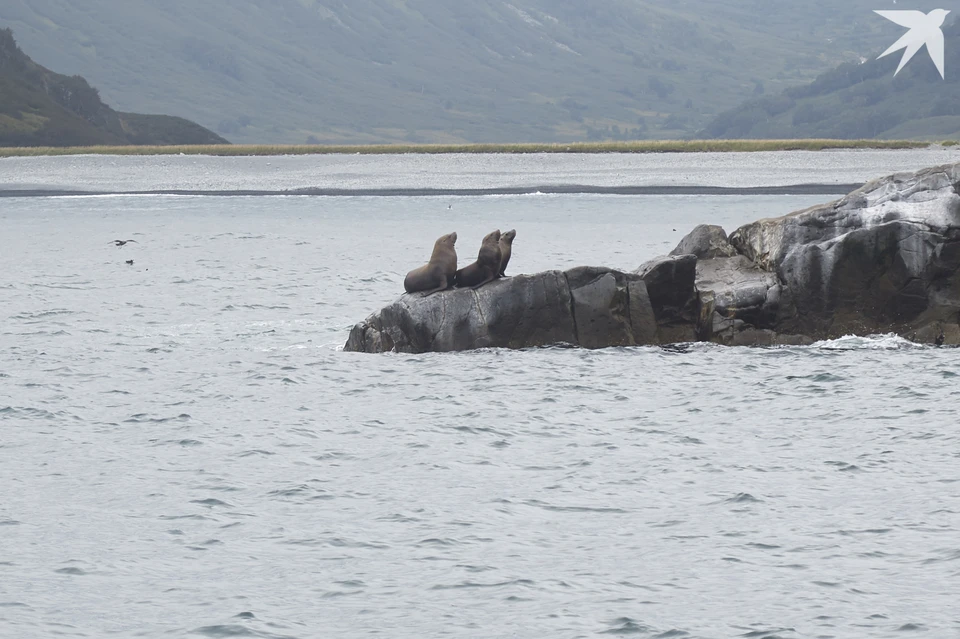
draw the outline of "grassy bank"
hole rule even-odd
[[[852,140],[803,139],[799,140],[690,140],[680,141],[658,140],[622,142],[587,142],[544,144],[529,143],[507,144],[418,145],[208,145],[186,146],[120,146],[0,148],[0,157],[46,156],[90,154],[115,155],[177,155],[250,156],[326,154],[399,154],[408,153],[431,154],[456,153],[673,153],[696,152],[745,152],[798,150],[815,151],[834,149],[908,149],[929,147],[932,142],[903,140]],[[945,146],[956,145],[956,140],[939,143]]]

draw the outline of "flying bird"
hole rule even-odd
[[[940,28],[950,11],[941,9],[934,9],[927,14],[914,10],[898,10],[892,11],[878,10],[874,12],[901,26],[906,27],[910,30],[877,58],[881,58],[901,49],[906,49],[894,75],[896,75],[924,45],[941,76],[945,80],[944,69],[944,36]]]
[[[115,244],[115,246],[119,247],[123,247],[125,244],[130,243],[139,243],[134,240],[131,239],[127,240],[122,240],[118,239],[111,242],[111,243]]]

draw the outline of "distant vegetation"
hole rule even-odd
[[[856,148],[893,149],[924,148],[930,146],[929,142],[901,140],[842,140],[808,139],[804,140],[705,140],[548,144],[410,145],[212,145],[136,147],[124,146],[99,146],[64,148],[0,148],[0,157],[81,154],[126,155],[159,155],[168,154],[238,156],[297,155],[318,154],[491,153],[644,153],[725,152],[748,152],[798,150],[813,151]],[[941,145],[950,146],[957,143],[945,140]]]
[[[809,83],[820,73],[891,44],[900,29],[872,12],[877,0],[774,2],[767,0],[475,0],[460,2],[445,0],[204,0],[200,2],[159,2],[155,0],[14,0],[0,2],[0,26],[11,26],[31,56],[50,68],[87,77],[118,110],[173,113],[201,123],[235,142],[355,144],[482,143],[584,141],[691,138],[717,116],[751,98],[781,94],[784,89]]]
[[[704,137],[729,138],[795,138],[818,137],[845,138],[886,138],[939,139],[960,137],[960,46],[948,46],[960,42],[960,20],[944,26],[946,79],[942,79],[924,48],[894,78],[894,73],[902,55],[901,51],[879,60],[875,56],[863,63],[846,63],[817,77],[812,83],[787,89],[778,94],[753,99],[718,116],[699,133]]]
[[[19,49],[9,29],[0,29],[0,146],[70,146],[100,144],[118,145],[133,144],[227,144],[226,140],[190,121],[175,117],[118,113],[103,103],[97,90],[89,85],[83,77],[57,74],[35,63]]]

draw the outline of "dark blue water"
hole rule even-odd
[[[426,258],[436,236],[456,229],[461,256],[475,251],[483,234],[495,227],[518,229],[511,269],[520,273],[594,263],[629,269],[671,248],[697,222],[715,222],[727,227],[815,204],[821,197],[526,197],[482,198],[209,198],[143,197],[4,199],[0,205],[0,585],[0,637],[594,637],[944,637],[960,635],[955,586],[960,578],[960,361],[955,350],[919,347],[894,337],[847,338],[806,348],[758,349],[729,348],[487,351],[440,355],[360,355],[340,352],[350,326],[401,293],[403,275]],[[121,249],[109,241],[136,239]]]

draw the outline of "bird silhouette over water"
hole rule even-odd
[[[134,260],[132,259],[128,260],[127,259],[125,263],[128,265],[132,265],[134,264]]]
[[[122,240],[118,239],[111,242],[111,243],[115,244],[115,246],[119,247],[123,247],[125,244],[130,243],[139,243],[134,240],[131,239],[127,240]]]

